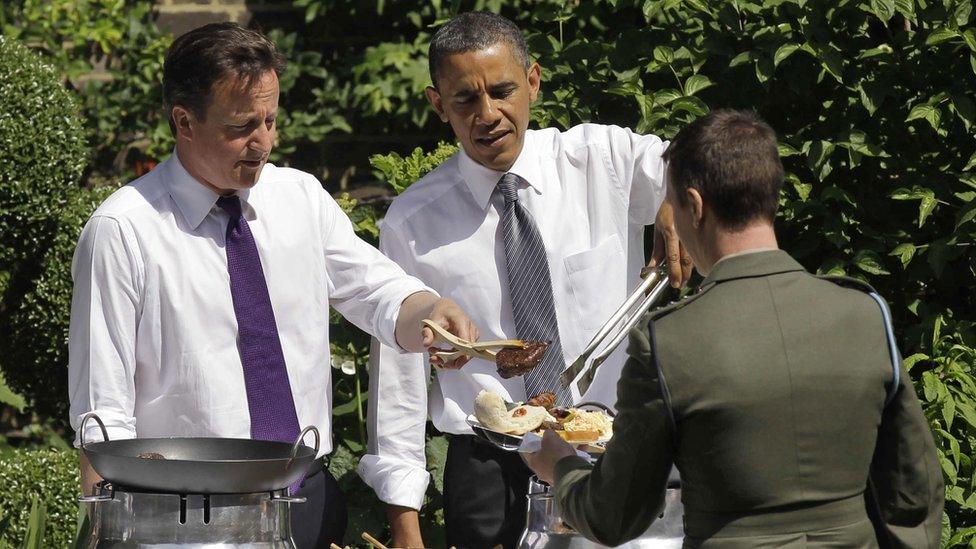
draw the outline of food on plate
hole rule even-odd
[[[551,392],[543,392],[530,398],[526,403],[527,405],[538,406],[542,407],[548,410],[554,407],[556,402],[556,395]]]
[[[576,408],[567,408],[551,406],[547,409],[532,403],[547,403],[551,393],[540,393],[524,405],[507,402],[501,395],[483,389],[475,399],[475,417],[480,424],[490,430],[507,434],[520,435],[534,431],[540,434],[546,429],[553,429],[563,438],[569,442],[582,444],[608,440],[612,435],[612,419],[604,412],[599,410],[593,411]]]
[[[541,407],[528,405],[519,405],[510,409],[505,400],[499,394],[489,391],[483,390],[476,396],[474,410],[475,416],[480,423],[489,429],[497,432],[520,435],[538,429],[543,422],[550,418],[545,409]]]
[[[579,409],[569,409],[563,418],[559,418],[559,415],[553,414],[561,424],[563,429],[556,432],[568,442],[590,442],[602,439],[606,439],[612,436],[612,421],[603,411],[591,411]]]
[[[137,458],[155,460],[165,460],[166,458],[162,454],[155,452],[145,452],[137,455]]]
[[[505,379],[526,374],[539,364],[550,344],[548,341],[525,340],[523,348],[502,348],[496,354],[495,359],[499,375]]]

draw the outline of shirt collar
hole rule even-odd
[[[462,180],[469,190],[479,207],[483,209],[487,208],[498,181],[506,172],[497,171],[486,167],[478,163],[469,156],[462,147],[459,156],[458,169]],[[545,182],[541,174],[539,159],[540,155],[534,140],[532,131],[526,131],[523,147],[509,172],[521,176],[537,194],[542,194],[545,189]]]
[[[783,250],[773,249],[732,255],[724,257],[714,265],[713,269],[703,281],[700,288],[704,289],[713,284],[735,279],[758,277],[786,272],[805,271],[804,267]]]
[[[201,183],[189,173],[180,161],[175,148],[167,163],[167,175],[165,179],[168,185],[170,193],[187,223],[195,230],[199,226],[215,206],[219,195],[208,187]],[[237,192],[245,208],[249,205],[250,188]]]

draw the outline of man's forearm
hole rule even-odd
[[[439,298],[433,294],[425,291],[412,294],[405,299],[401,305],[395,328],[395,337],[398,345],[405,350],[412,352],[422,352],[426,350],[423,345],[421,330],[421,321],[428,317]]]
[[[423,548],[424,545],[419,523],[419,513],[414,509],[407,507],[392,505],[387,505],[387,515],[391,530],[393,541],[393,547],[400,548]]]
[[[80,479],[81,485],[81,490],[83,495],[91,495],[93,492],[93,487],[103,479],[93,469],[84,453],[79,450]]]

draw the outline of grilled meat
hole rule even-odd
[[[521,348],[507,348],[499,350],[496,356],[497,371],[501,377],[505,379],[526,374],[540,363],[550,343],[549,341],[525,341],[525,346]]]
[[[555,406],[556,400],[556,395],[551,392],[543,392],[529,399],[525,404],[536,406],[540,406],[548,410]]]

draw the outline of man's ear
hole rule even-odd
[[[693,216],[692,221],[693,227],[700,228],[704,222],[705,212],[703,200],[701,195],[695,188],[688,188],[686,191],[686,198],[689,202],[691,207]]]
[[[172,108],[171,115],[175,127],[176,137],[192,141],[193,135],[193,128],[196,120],[192,113],[186,108],[177,105]]]
[[[428,86],[425,90],[425,94],[428,101],[436,113],[443,122],[447,122],[449,121],[445,111],[444,111],[440,94],[434,86]]]
[[[537,62],[533,62],[529,68],[527,74],[527,78],[529,89],[529,94],[530,102],[535,101],[539,92],[541,84],[541,67]]]

